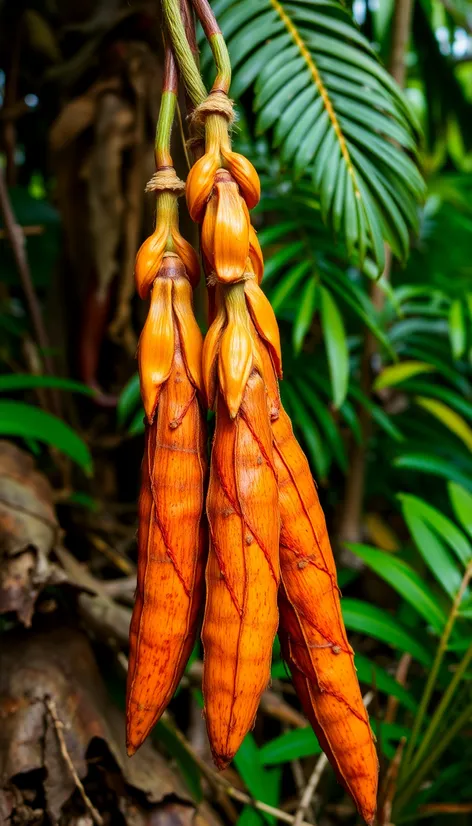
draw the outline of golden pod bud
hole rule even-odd
[[[214,319],[206,334],[203,345],[202,360],[202,372],[207,404],[210,409],[213,409],[216,395],[217,371],[217,362],[221,337],[226,321],[226,312],[221,303],[218,308]]]
[[[257,173],[251,162],[243,155],[221,147],[221,153],[224,159],[226,168],[228,169],[241,190],[241,193],[249,209],[255,208],[260,199],[260,181]]]
[[[264,271],[264,264],[263,255],[255,229],[251,223],[249,230],[249,258],[258,283],[261,283]]]
[[[175,251],[183,263],[188,279],[193,287],[197,286],[200,278],[200,264],[197,254],[194,249],[181,235],[177,229],[172,229],[171,234]]]
[[[221,392],[227,405],[231,418],[235,418],[239,410],[247,383],[254,365],[254,340],[250,330],[248,314],[244,298],[244,284],[237,284],[228,289],[225,296],[225,305],[227,313],[227,324],[221,337],[218,365],[218,375]]]
[[[201,250],[206,271],[208,276],[214,272],[214,246],[215,230],[218,201],[214,193],[207,204],[203,220],[201,232]]]
[[[176,319],[184,362],[190,380],[197,390],[203,395],[202,363],[202,350],[203,338],[193,313],[192,296],[192,288],[187,278],[183,276],[173,280],[172,297],[172,304]]]
[[[269,301],[254,279],[248,279],[244,285],[244,289],[247,302],[251,316],[258,333],[268,344],[276,371],[280,379],[282,375],[281,350],[279,329],[273,309]]]
[[[137,254],[135,265],[135,283],[138,294],[141,299],[146,299],[148,296],[153,283],[157,276],[161,265],[166,245],[169,232],[169,228],[166,221],[156,228],[155,232],[144,241]]]
[[[160,388],[170,375],[173,362],[175,341],[172,308],[172,280],[158,277],[155,281],[152,289],[150,306],[147,318],[140,337],[138,347],[138,360],[141,390],[144,408],[148,421],[152,423],[159,397]]]
[[[207,202],[211,194],[214,183],[215,175],[219,166],[219,155],[215,152],[208,152],[203,155],[193,166],[188,175],[186,185],[186,196],[189,213],[191,217],[195,222],[200,223],[203,219]]]
[[[241,279],[245,273],[249,251],[249,234],[250,220],[246,204],[240,195],[237,184],[230,179],[228,173],[220,172],[215,179],[214,196],[216,200],[216,215],[214,219],[213,250],[213,264],[215,274],[218,280],[224,283],[232,283]],[[211,254],[205,251],[207,258],[211,261]]]

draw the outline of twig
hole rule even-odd
[[[135,565],[124,555],[120,553],[114,548],[106,542],[99,536],[92,532],[88,532],[88,536],[95,548],[109,560],[121,571],[128,576],[130,576],[136,573]]]
[[[305,814],[309,807],[324,770],[328,764],[328,760],[325,754],[322,752],[316,763],[315,767],[303,793],[294,820],[294,826],[301,826]]]
[[[472,813],[472,802],[467,803],[433,803],[421,805],[418,810],[419,813],[424,815],[433,816],[437,814],[467,814]]]
[[[56,704],[51,698],[45,698],[46,705],[53,722],[59,744],[62,757],[69,770],[86,808],[89,812],[94,822],[99,826],[103,826],[103,820],[99,812],[93,805],[87,794],[74,766],[71,758],[68,752],[64,734],[64,725],[58,716]]]
[[[255,799],[233,786],[223,775],[219,774],[209,766],[205,762],[194,750],[191,744],[180,730],[173,723],[168,712],[165,711],[161,719],[172,731],[175,736],[212,787],[221,791],[236,800],[257,810],[272,816],[285,823],[294,824],[295,817],[286,812]],[[128,669],[128,659],[121,651],[117,656],[118,661],[125,671]],[[311,826],[313,825],[303,821],[298,826]]]
[[[21,14],[13,24],[14,30],[9,32],[5,40],[5,44],[11,44],[11,49],[9,57],[9,65],[6,72],[4,97],[2,110],[6,113],[10,112],[10,118],[5,114],[3,121],[3,130],[2,140],[5,157],[6,178],[9,186],[16,185],[17,172],[15,155],[17,134],[16,130],[15,119],[12,114],[18,101],[18,88],[23,24]]]
[[[304,728],[308,726],[308,721],[304,716],[280,697],[273,691],[269,689],[263,692],[260,702],[260,708],[263,712],[285,724],[297,728]],[[195,660],[188,671],[188,676],[193,683],[201,684],[203,673],[203,662],[200,660]]]
[[[114,602],[107,594],[100,581],[93,577],[85,566],[78,562],[72,554],[60,545],[55,548],[55,553],[66,572],[71,583],[83,589],[86,592],[79,595],[78,604],[81,614],[90,626],[102,637],[108,639],[112,638],[122,645],[126,645],[128,640],[131,611],[127,608]]]
[[[189,0],[180,0],[180,7],[182,20],[186,37],[196,65],[199,69],[199,53],[196,36],[195,14]],[[184,90],[186,117],[189,125],[190,141],[194,160],[198,159],[203,154],[204,148],[204,141],[202,135],[198,136],[193,123],[191,116],[195,108],[186,88]],[[177,112],[179,127],[188,169],[192,166],[190,155],[185,138],[185,134],[183,125],[185,119],[182,115],[181,107],[178,102]]]
[[[215,34],[221,34],[221,30],[218,24],[214,13],[208,0],[191,0],[193,6],[195,10],[204,31],[205,35],[208,40]]]
[[[134,592],[136,589],[136,575],[134,575],[118,578],[120,579],[107,580],[102,582],[102,588],[110,598],[125,598],[132,597]]]
[[[31,318],[37,340],[42,352],[42,356],[47,372],[54,375],[54,368],[49,352],[49,342],[40,307],[33,284],[25,249],[25,236],[21,226],[17,222],[10,201],[3,171],[0,168],[0,208],[4,221],[6,234],[10,243]]]
[[[400,685],[405,686],[407,676],[412,660],[412,656],[405,652],[400,659],[396,670],[395,677],[396,680]],[[390,723],[394,722],[399,702],[398,698],[391,695],[389,695],[385,714],[384,721]]]
[[[379,806],[378,818],[377,822],[379,826],[389,826],[391,819],[393,802],[397,788],[398,776],[406,740],[403,736],[399,743],[394,756],[389,765],[385,778],[383,786],[382,800]]]
[[[28,225],[21,227],[23,233],[26,237],[31,236],[37,236],[42,235],[45,231],[45,227],[41,225]],[[0,239],[8,238],[8,232],[4,229],[0,229]]]
[[[410,768],[410,764],[419,758],[417,753],[413,760],[414,751],[431,699],[443,659],[447,650],[447,645],[460,609],[461,602],[466,589],[472,577],[472,561],[467,567],[459,589],[452,606],[445,626],[437,647],[435,657],[427,679],[415,718],[402,767],[402,779]],[[457,677],[456,673],[434,714],[430,725],[435,721],[437,713],[455,682]],[[420,747],[421,751],[424,746],[424,739]]]
[[[139,243],[143,209],[143,157],[144,153],[146,108],[145,91],[140,63],[131,64],[130,80],[135,92],[135,136],[131,151],[130,168],[126,185],[125,197],[126,219],[124,223],[124,234],[123,251],[117,304],[113,320],[109,326],[109,334],[118,343],[122,342],[125,349],[132,358],[136,353],[136,338],[133,328],[131,307],[134,290],[134,260]]]
[[[302,826],[304,816],[311,803],[313,797],[321,778],[323,772],[329,761],[324,753],[319,757],[301,798],[294,820],[294,826]],[[365,694],[363,701],[365,709],[370,704],[374,696],[374,692],[370,691]]]

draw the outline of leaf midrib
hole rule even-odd
[[[346,140],[342,131],[335,111],[329,95],[315,62],[312,57],[297,27],[285,10],[279,0],[270,0],[271,5],[279,16],[297,47],[308,68],[319,93],[323,100],[324,106],[339,144],[341,153],[346,165],[353,184],[355,194],[357,198],[362,199],[357,184],[354,166],[348,149]]]

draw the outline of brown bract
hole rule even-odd
[[[205,468],[205,422],[199,399],[201,347],[201,335],[193,316],[190,287],[180,260],[174,256],[166,256],[153,289],[150,314],[140,341],[140,375],[148,420],[139,505],[138,572],[137,591],[130,632],[130,650],[127,697],[127,738],[129,754],[134,753],[162,714],[178,685],[195,640],[198,624],[198,615],[203,599],[203,576],[206,557],[206,539],[202,521]]]
[[[267,410],[266,391],[260,374],[254,369],[248,378],[238,415],[232,420],[222,394],[218,393],[216,409],[216,429],[213,443],[207,509],[210,537],[210,549],[206,575],[207,597],[202,637],[205,652],[203,684],[206,723],[215,763],[222,769],[230,762],[253,723],[261,695],[269,682],[272,646],[278,623],[277,594],[279,579],[278,545],[279,540],[278,493],[272,455],[272,441]]]

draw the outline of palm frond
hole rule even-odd
[[[214,7],[228,44],[234,69],[232,93],[236,98],[253,85],[257,133],[271,131],[274,146],[279,148],[281,159],[298,177],[309,169],[314,189],[319,197],[323,217],[345,242],[348,254],[361,264],[367,253],[375,263],[377,273],[382,271],[384,263],[384,240],[388,241],[397,257],[405,259],[409,245],[409,230],[418,226],[416,203],[424,197],[424,183],[415,163],[419,127],[402,92],[379,62],[368,42],[355,25],[340,0],[221,0],[217,0]],[[203,52],[202,66],[209,62],[209,55]]]

